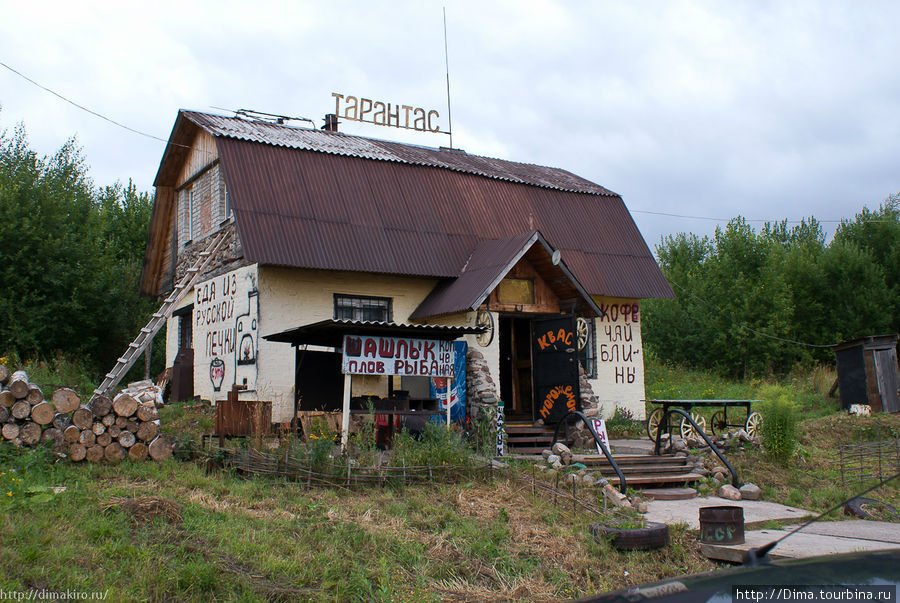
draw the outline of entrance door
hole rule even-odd
[[[568,411],[581,410],[577,348],[577,337],[574,314],[544,319],[534,319],[532,327],[532,348],[535,410],[538,417],[549,423],[558,422]]]
[[[876,350],[874,354],[879,391],[882,397],[882,407],[883,411],[892,413],[900,411],[900,380],[898,380],[898,365],[896,349],[892,348],[884,350]]]
[[[500,381],[501,397],[505,403],[506,421],[534,421],[535,417],[532,389],[531,321],[528,317],[512,316],[501,316],[499,320],[499,331],[501,360],[500,365]]]

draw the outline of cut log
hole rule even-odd
[[[79,462],[85,459],[86,455],[86,448],[81,444],[76,442],[69,445],[69,458],[73,461]]]
[[[8,368],[4,365],[0,363],[0,385],[5,385],[9,382],[10,376],[10,372]]]
[[[0,406],[8,408],[12,406],[15,403],[16,399],[14,395],[10,390],[7,389],[0,391]]]
[[[30,404],[35,405],[44,401],[44,397],[43,392],[39,386],[33,383],[28,383],[28,391],[26,395],[26,399]]]
[[[71,422],[71,418],[68,414],[58,413],[54,417],[53,422],[53,426],[62,431],[63,431],[72,424]]]
[[[138,429],[140,424],[141,423],[135,420],[129,420],[126,424],[124,429],[133,433],[135,433]]]
[[[163,461],[171,457],[173,445],[163,436],[157,436],[151,443],[148,448],[150,457],[155,461]]]
[[[109,433],[103,433],[96,436],[96,443],[98,446],[105,447],[112,443],[112,438]]]
[[[11,441],[19,437],[20,427],[17,423],[5,423],[0,431],[0,434],[2,434],[3,438],[7,440]]]
[[[137,400],[130,395],[125,393],[121,393],[116,396],[113,402],[113,409],[116,414],[121,417],[131,417],[136,411],[139,404]]]
[[[63,432],[64,440],[70,443],[76,443],[80,437],[81,431],[77,426],[73,425],[69,425]]]
[[[40,441],[41,433],[41,426],[34,422],[28,421],[21,427],[19,436],[25,445],[32,446]]]
[[[127,419],[125,417],[117,416],[115,419],[115,425],[121,429],[125,427],[127,423]]]
[[[112,411],[112,402],[109,397],[102,395],[94,395],[90,401],[89,406],[97,417],[102,417],[108,414]]]
[[[138,461],[145,460],[148,455],[148,448],[144,443],[138,442],[128,449],[128,456],[133,460]]]
[[[90,429],[93,422],[93,412],[86,406],[81,406],[72,414],[72,423],[80,429],[85,430]]]
[[[112,463],[118,463],[125,457],[126,453],[125,449],[117,443],[112,443],[104,448],[104,455],[107,460]]]
[[[54,447],[58,447],[64,442],[63,433],[61,430],[55,427],[50,427],[41,433],[40,441],[44,442],[51,441],[54,443]]]
[[[4,406],[0,406],[0,423],[6,423],[10,418],[10,409]]]
[[[105,453],[104,447],[98,445],[94,445],[86,448],[86,460],[87,460],[93,463],[97,463],[103,460]]]
[[[74,390],[67,388],[59,388],[52,395],[51,400],[58,412],[66,414],[70,413],[78,409],[81,403],[80,398]]]
[[[121,432],[121,428],[117,425],[113,424],[107,428],[107,433],[109,433],[112,438],[117,438]]]
[[[96,437],[91,430],[82,430],[77,441],[86,447],[90,447],[96,444]]]
[[[25,371],[15,371],[12,375],[9,382],[9,389],[15,397],[17,399],[22,399],[26,397],[28,393],[28,377]]]
[[[46,425],[51,423],[56,415],[56,411],[52,404],[45,402],[40,402],[31,408],[31,419],[36,423],[40,425]]]
[[[136,443],[136,438],[133,432],[128,430],[124,430],[120,432],[118,439],[118,443],[125,448],[129,448]]]
[[[30,415],[31,409],[31,405],[27,401],[23,400],[19,400],[11,407],[11,413],[14,418],[22,420],[27,419]]]
[[[136,435],[139,440],[146,442],[151,442],[159,433],[159,427],[157,423],[151,422],[142,422],[138,428]]]
[[[103,434],[106,430],[106,426],[99,422],[94,422],[91,427],[92,432],[97,436]]]
[[[109,413],[102,416],[101,421],[102,424],[107,427],[113,426],[115,423],[116,417],[114,413]]]
[[[143,404],[136,410],[137,418],[141,421],[152,421],[158,419],[158,413],[154,405],[150,404]]]

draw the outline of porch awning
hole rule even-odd
[[[485,328],[481,326],[452,326],[421,324],[410,324],[375,321],[365,321],[342,319],[329,319],[297,327],[278,333],[262,336],[269,341],[288,343],[292,345],[314,345],[326,347],[342,348],[345,335],[366,335],[396,337],[405,337],[451,341],[467,334],[478,334],[484,332]]]

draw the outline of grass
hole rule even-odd
[[[124,463],[117,466],[58,463],[47,449],[19,451],[0,443],[0,583],[4,591],[46,590],[109,591],[108,600],[255,601],[259,600],[368,601],[511,600],[558,601],[716,567],[697,552],[696,535],[681,525],[671,526],[671,546],[653,552],[620,552],[589,536],[589,523],[621,519],[612,513],[599,516],[572,512],[570,505],[529,487],[530,470],[514,465],[512,475],[498,472],[492,480],[353,490],[340,488],[307,490],[304,485],[271,478],[245,479],[174,458],[164,463]],[[840,441],[878,440],[900,432],[898,418],[884,415],[862,418],[830,413],[837,404],[826,398],[828,377],[799,375],[777,384],[725,382],[702,372],[682,372],[648,363],[648,398],[756,397],[765,385],[784,388],[804,418],[798,429],[800,447],[787,468],[774,464],[762,451],[749,449],[728,454],[744,480],[757,482],[768,499],[822,511],[862,488],[842,485],[835,452]],[[164,429],[187,452],[212,428],[213,412],[208,405],[181,402],[160,409]],[[460,453],[455,438],[437,430],[418,443],[404,434],[396,442],[411,463],[419,454],[453,463]],[[898,506],[897,484],[868,495]],[[375,454],[365,436],[358,442],[361,452]],[[329,434],[322,434],[323,451],[330,450]],[[615,428],[628,432],[627,416]]]

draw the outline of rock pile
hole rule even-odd
[[[544,463],[537,465],[545,478],[553,478],[560,476],[564,483],[577,483],[589,487],[601,489],[606,500],[616,507],[630,508],[643,513],[647,511],[647,502],[636,496],[627,496],[621,493],[605,478],[598,472],[591,472],[584,464],[573,462],[573,456],[570,448],[563,444],[558,442],[551,449],[547,449],[542,452]]]

